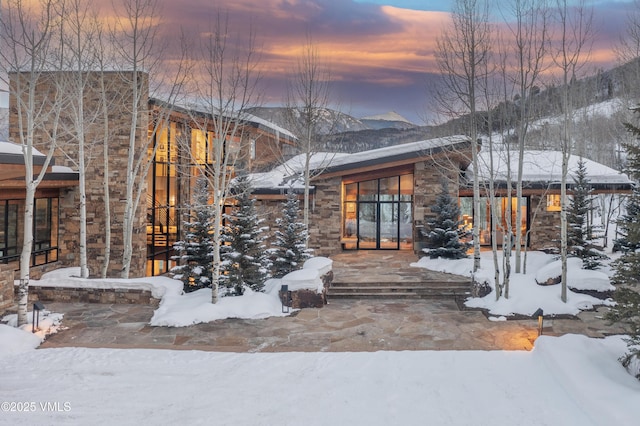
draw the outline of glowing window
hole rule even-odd
[[[560,194],[549,194],[548,196],[547,194],[547,199],[546,210],[549,211],[561,211],[561,199]]]

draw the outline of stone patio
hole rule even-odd
[[[491,321],[481,311],[462,309],[454,298],[336,299],[329,298],[329,304],[321,308],[309,308],[298,311],[287,317],[274,317],[266,319],[229,319],[183,327],[156,327],[148,325],[154,310],[153,306],[112,304],[47,302],[45,307],[52,312],[64,313],[63,325],[66,329],[48,338],[41,348],[69,347],[144,348],[245,352],[424,350],[530,350],[538,334],[536,319]],[[433,279],[458,281],[465,278],[407,266],[418,257],[408,252],[351,252],[334,258],[334,279],[367,284],[396,281],[400,283],[413,280]],[[607,325],[602,318],[606,307],[597,311],[583,312],[573,319],[544,319],[544,335],[559,335],[573,333],[596,337],[624,332],[619,327]]]

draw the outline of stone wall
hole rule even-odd
[[[108,225],[105,218],[104,193],[102,184],[104,176],[102,141],[104,137],[100,111],[99,73],[91,74],[84,95],[84,106],[87,116],[94,114],[99,118],[85,125],[85,157],[91,161],[87,164],[86,181],[87,209],[87,253],[90,276],[99,276],[104,259],[105,233],[107,226],[111,228],[111,253],[108,276],[119,276],[122,269],[123,239],[123,221],[125,206],[125,192],[127,176],[127,158],[130,151],[129,142],[129,130],[132,122],[131,107],[132,100],[131,81],[132,73],[106,72],[105,85],[108,89],[110,137],[108,147],[111,221]],[[79,266],[79,191],[76,189],[60,193],[60,261],[63,266]],[[146,254],[146,210],[147,180],[138,178],[141,191],[140,203],[136,209],[133,231],[133,256],[130,277],[145,276]],[[140,110],[137,120],[136,152],[146,156],[147,135],[149,124],[148,99],[148,75],[139,72]],[[37,85],[37,104],[53,105],[56,89],[68,79],[70,73],[43,73]],[[55,164],[78,170],[77,162],[78,142],[60,131],[54,156]],[[11,90],[10,102],[10,138],[19,141],[19,130],[15,96],[15,90]],[[45,131],[41,128],[36,136],[40,152],[46,152],[51,142],[44,135]],[[64,110],[60,121],[72,124],[71,117],[66,115]],[[44,127],[50,133],[53,120],[48,120]],[[10,73],[11,85],[15,87],[16,73]]]
[[[14,295],[14,267],[10,264],[0,264],[0,316],[1,316],[10,309],[14,307],[15,300]]]
[[[441,190],[441,186],[443,178],[447,179],[449,191],[453,197],[458,197],[458,170],[449,171],[436,167],[434,163],[430,161],[423,161],[415,164],[414,173],[414,196],[413,200],[414,242],[414,251],[419,252],[425,247],[426,239],[421,232],[425,227],[428,221],[435,217],[435,214],[431,211],[431,207],[435,205],[437,197]]]
[[[314,199],[311,208],[309,220],[310,224],[309,229],[309,247],[314,249],[314,255],[327,257],[342,252],[341,241],[341,195],[342,181],[340,176],[327,179],[314,181],[315,190]]]
[[[530,225],[529,250],[537,250],[553,248],[560,248],[560,211],[547,211],[546,206],[546,196],[537,194],[530,197],[531,220]],[[534,219],[533,215],[537,207],[537,212]]]
[[[4,313],[17,307],[16,304],[15,280],[20,277],[18,260],[7,264],[0,263],[0,316]],[[30,279],[37,280],[41,279],[42,275],[47,272],[60,268],[60,262],[55,262],[30,268]],[[33,288],[30,286],[29,291]]]
[[[29,291],[29,302],[32,303],[36,301],[49,302],[76,303],[74,302],[87,303],[118,304],[142,304],[157,307],[160,301],[152,297],[151,291],[147,290],[131,289],[107,289],[85,288],[57,287],[35,286],[30,286]]]

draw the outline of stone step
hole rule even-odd
[[[469,287],[469,283],[465,281],[463,282],[453,282],[431,281],[393,281],[357,282],[333,281],[331,287],[339,288],[356,287],[400,287],[404,288],[408,287],[425,288],[434,288],[453,287],[460,288]]]
[[[328,300],[335,299],[417,299],[446,298],[464,297],[469,296],[469,292],[461,292],[453,291],[449,292],[437,291],[423,291],[417,292],[413,291],[407,292],[399,292],[356,292],[352,293],[346,292],[329,292],[327,295]]]
[[[439,285],[423,285],[410,285],[406,286],[388,285],[360,285],[336,286],[332,285],[327,294],[329,298],[419,298],[454,297],[461,297],[469,295],[469,288],[468,284],[464,284],[452,285],[452,283],[436,283]]]

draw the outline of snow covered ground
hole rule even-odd
[[[603,425],[636,426],[640,415],[640,383],[625,372],[617,359],[625,350],[625,344],[617,337],[600,340],[568,334],[560,338],[542,336],[532,352],[435,351],[355,353],[217,353],[192,351],[89,349],[77,348],[34,350],[28,344],[18,353],[0,355],[0,425],[62,424],[67,425],[213,424],[218,425],[530,425]],[[1,331],[8,326],[0,326],[1,345],[19,346],[22,339],[15,333],[29,334],[13,329],[12,338]]]
[[[126,350],[73,348],[35,350],[42,337],[7,325],[0,325],[0,425],[64,424],[69,425],[209,424],[224,425],[425,425],[637,425],[640,414],[640,382],[628,374],[617,360],[627,349],[620,336],[594,340],[578,335],[538,338],[533,351],[435,351],[355,353],[233,353],[131,349]],[[144,279],[144,284],[165,295],[156,315],[169,323],[180,325],[227,317],[252,317],[258,312],[282,315],[279,300],[271,309],[266,301],[276,297],[280,282],[270,282],[266,293],[232,298],[212,309],[205,292],[181,296],[173,284],[161,277]],[[559,304],[559,286],[538,286],[534,280],[543,268],[553,269],[553,257],[539,253],[529,253],[529,274],[514,275],[509,302],[495,303],[493,293],[482,299],[473,299],[467,303],[481,305],[500,315],[513,312],[526,313],[541,307],[548,313],[574,312],[594,302],[572,292],[566,309]],[[470,259],[451,261],[422,259],[418,266],[468,275]],[[91,285],[90,281],[71,278],[67,270],[44,276],[48,284]],[[483,253],[481,276],[492,277],[490,253]],[[309,272],[309,286],[316,285],[317,273]],[[118,286],[118,280],[100,281],[101,286]],[[55,316],[41,320],[48,326],[55,326]],[[135,279],[120,284],[135,285]]]
[[[607,266],[600,270],[591,271],[580,269],[581,262],[576,259],[568,259],[568,299],[566,304],[560,298],[560,285],[541,286],[536,283],[536,278],[540,283],[553,276],[560,276],[560,262],[552,255],[535,251],[528,253],[527,273],[511,274],[509,300],[502,297],[496,301],[495,290],[483,298],[472,298],[466,301],[466,306],[487,309],[492,315],[507,316],[518,314],[530,316],[539,308],[543,309],[545,315],[577,314],[582,310],[592,309],[596,305],[610,305],[615,303],[611,300],[603,300],[584,294],[571,291],[570,289],[607,291],[613,289],[609,281],[610,270]],[[466,276],[470,276],[473,268],[473,259],[469,258],[459,260],[431,259],[425,256],[411,266]],[[481,269],[475,273],[475,280],[479,282],[486,281],[493,290],[494,274],[492,251],[482,251],[481,256]],[[499,265],[502,265],[502,257],[499,253]]]

